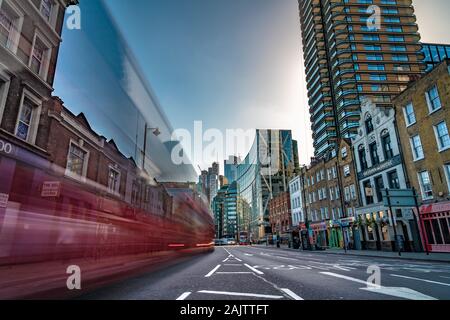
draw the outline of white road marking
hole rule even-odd
[[[260,275],[264,274],[264,273],[258,270],[247,264],[244,264],[244,265],[254,272]]]
[[[439,300],[435,298],[421,293],[417,291],[408,288],[400,287],[381,287],[379,288],[359,288],[362,290],[368,291],[370,292],[388,295],[400,298],[412,300],[417,300],[421,301],[428,300]]]
[[[222,261],[222,262],[226,262],[227,261],[231,258],[236,260],[240,262],[242,262],[242,260],[238,258],[237,258],[234,256],[230,254],[227,258]]]
[[[272,299],[281,299],[284,297],[282,296],[271,295],[267,295],[248,293],[231,292],[221,291],[212,291],[202,290],[197,292],[200,293],[212,294],[221,295],[239,296],[252,297],[265,298]]]
[[[220,264],[218,265],[213,269],[206,275],[205,276],[205,277],[209,277],[213,275],[211,274],[214,274],[215,270],[216,272],[218,268],[219,269],[221,265]]]
[[[244,253],[244,255],[249,256],[253,256],[253,254]]]
[[[450,279],[450,277],[442,276],[440,276],[441,278]]]
[[[285,288],[281,288],[281,291],[285,292],[288,295],[295,300],[305,300],[293,292],[289,289]]]
[[[216,274],[252,274],[252,272],[216,272]]]
[[[237,264],[227,263],[229,264],[224,264],[224,266],[242,266],[242,264]]]
[[[339,278],[355,282],[363,284],[368,286],[369,287],[375,287],[379,288],[380,286],[373,284],[373,283],[358,279],[343,275],[330,272],[319,272],[322,274]]]
[[[429,283],[437,284],[446,286],[450,286],[450,284],[448,283],[444,283],[436,281],[435,281],[424,279],[412,277],[400,275],[391,274],[389,275],[393,277],[397,277],[404,278],[414,280],[421,281]]]
[[[359,289],[375,293],[388,295],[401,298],[412,300],[438,300],[430,296],[425,295],[417,291],[408,288],[398,287],[385,287],[374,284],[369,282],[339,274],[328,272],[319,272],[322,274],[344,279],[347,280],[359,283],[366,285],[367,286]]]
[[[192,293],[190,292],[185,292],[179,296],[176,300],[184,300]]]

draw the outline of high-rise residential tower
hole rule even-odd
[[[336,147],[337,138],[350,138],[356,134],[359,126],[361,98],[366,96],[379,106],[391,105],[391,99],[406,88],[407,84],[421,73],[424,68],[417,23],[411,0],[299,0],[300,17],[308,94],[315,152],[315,156],[322,156],[329,150]]]

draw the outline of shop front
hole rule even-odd
[[[320,222],[322,223],[311,224],[310,227],[312,231],[311,243],[314,248],[321,250],[327,248],[328,244],[328,226],[326,222]]]
[[[421,237],[425,243],[424,244],[429,252],[441,252],[450,253],[450,202],[443,202],[420,206],[420,211]]]
[[[406,213],[411,210],[394,209],[394,216],[389,215],[389,210],[383,206],[372,207],[372,209],[364,208],[357,210],[357,219],[354,230],[358,230],[361,241],[361,249],[364,250],[390,251],[394,251],[398,250],[396,244],[401,238],[401,251],[414,251],[413,246],[411,226],[412,218]],[[397,233],[397,241],[395,236]]]

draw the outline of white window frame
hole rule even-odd
[[[449,149],[450,149],[450,145],[446,146],[441,146],[438,130],[438,126],[443,123],[445,124],[447,131],[448,135],[450,133],[448,129],[447,122],[446,124],[445,120],[444,120],[433,126],[434,131],[439,152],[443,152]]]
[[[446,178],[447,186],[448,189],[446,190],[448,191],[447,194],[450,194],[450,171],[448,171],[446,167],[449,166],[450,168],[450,163],[445,163],[443,167]]]
[[[121,172],[117,166],[115,165],[109,165],[108,168],[108,191],[115,194],[118,194],[120,190],[121,178]],[[117,184],[115,190],[111,189],[109,182],[110,177],[109,175],[110,171],[113,171],[117,173]]]
[[[44,35],[37,29],[36,30],[33,39],[33,44],[31,50],[29,59],[28,63],[28,67],[31,69],[32,62],[34,49],[35,49],[36,42],[38,38],[44,45],[46,49],[43,55],[42,61],[39,72],[37,75],[43,79],[45,81],[47,81],[48,74],[50,63],[51,56],[53,48],[51,44],[46,40]]]
[[[18,6],[10,0],[0,0],[0,7],[4,4],[2,3],[7,3],[10,8],[11,6],[11,8],[17,16],[13,23],[13,29],[10,35],[9,35],[7,47],[9,50],[15,54],[17,53],[18,46],[20,38],[22,28],[25,14],[24,11],[21,10],[19,6]]]
[[[409,102],[404,108],[403,106],[403,110],[405,121],[406,127],[408,127],[412,126],[417,123],[417,119],[415,113],[414,106],[412,102]],[[406,110],[408,106],[412,106],[411,107],[413,111],[415,121],[411,123],[409,123],[408,115]]]
[[[5,108],[10,86],[10,77],[7,73],[5,68],[4,70],[0,64],[0,81],[5,83],[2,85],[4,86],[0,86],[0,124],[1,124]]]
[[[437,88],[437,83],[429,88],[428,89],[425,93],[425,95],[428,107],[429,113],[430,114],[432,114],[442,109],[442,102],[438,87]],[[437,94],[438,95],[441,106],[438,108],[434,110],[432,109],[432,105],[429,93],[429,92],[435,88],[436,88]]]
[[[428,175],[428,179],[430,180],[430,184],[432,188],[431,181],[431,177],[428,171],[422,171],[417,173],[418,177],[418,179],[421,191],[422,199],[423,200],[430,200],[434,199],[434,197],[433,195],[429,197],[426,196],[422,179],[421,174],[422,173],[426,172]],[[433,188],[432,191],[433,193]]]
[[[349,177],[351,174],[351,172],[350,165],[345,165],[344,168],[344,175],[345,177]]]
[[[80,142],[78,142],[72,139],[70,139],[68,146],[67,154],[66,158],[65,175],[72,178],[85,182],[86,180],[88,166],[90,154],[89,150],[84,147],[84,142],[80,138]],[[68,165],[70,153],[70,148],[72,144],[84,151],[86,154],[85,161],[83,165],[82,175],[80,176],[70,170],[69,171]]]
[[[420,135],[418,133],[417,135],[410,137],[410,143],[413,159],[414,162],[420,161],[425,159],[425,153],[423,149],[423,145],[421,141]],[[415,148],[413,140],[416,137],[418,137],[421,145],[422,151],[422,157],[417,157],[416,154]]]
[[[41,0],[40,3],[39,8],[39,12],[40,14],[47,23],[53,28],[55,28],[57,17],[57,16],[59,9],[59,2],[56,0],[51,0],[52,4],[52,6],[49,19],[48,19],[43,15],[42,10],[44,0]]]
[[[25,98],[29,99],[33,103],[37,106],[33,109],[31,118],[30,123],[28,135],[26,140],[22,140],[34,145],[35,143],[40,120],[40,116],[42,108],[42,100],[25,88],[24,88],[21,96],[20,105],[16,119],[16,122],[14,130],[14,134],[19,140],[20,138],[16,135],[19,124],[19,119],[22,111]]]

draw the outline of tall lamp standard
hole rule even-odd
[[[153,130],[152,132],[157,138],[161,133],[159,129],[160,128],[150,128],[147,123],[145,123],[144,136],[143,154],[142,165],[142,169],[145,170],[145,161],[146,155],[147,139],[147,135],[149,130]]]

